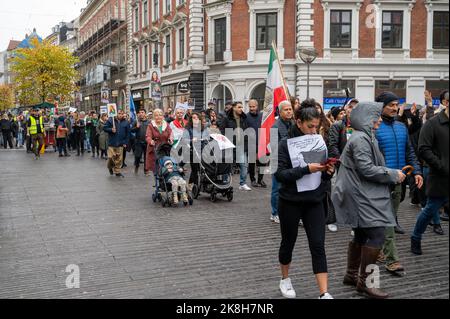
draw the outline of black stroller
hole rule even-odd
[[[172,192],[172,186],[170,183],[166,183],[165,179],[161,172],[164,163],[162,163],[164,157],[170,157],[172,146],[169,144],[161,144],[155,151],[156,155],[155,178],[155,191],[152,195],[152,199],[155,204],[157,201],[161,202],[163,207],[170,207],[175,206],[173,201]],[[188,203],[184,203],[185,206],[189,205],[193,206],[193,197],[191,193],[187,190],[188,199]]]
[[[194,147],[193,151],[198,158],[201,158],[200,163],[199,177],[198,178],[199,183],[193,185],[192,192],[194,199],[198,198],[201,192],[210,194],[210,200],[215,203],[218,199],[217,195],[219,194],[227,198],[230,203],[233,199],[234,193],[232,185],[232,164],[219,162],[216,156],[212,152],[215,148],[211,148],[211,157],[216,159],[210,163],[206,162],[197,149]],[[217,143],[214,139],[202,140],[201,145],[202,151],[210,143]]]

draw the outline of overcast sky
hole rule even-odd
[[[70,22],[80,15],[80,9],[86,6],[86,0],[0,0],[0,51],[5,51],[11,39],[20,41],[24,39],[25,35],[32,32],[33,28],[36,28],[38,34],[44,38],[51,33],[51,28],[62,21]]]

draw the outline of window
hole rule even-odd
[[[159,0],[153,0],[153,13],[154,21],[155,21],[159,20]]]
[[[153,63],[153,67],[156,68],[159,66],[159,44],[155,44],[154,46]]]
[[[433,49],[449,49],[449,12],[443,11],[435,11],[433,14]]]
[[[166,14],[170,13],[171,9],[171,0],[165,0],[165,14]]]
[[[350,98],[354,98],[356,95],[356,80],[324,80],[323,85],[323,96],[324,98],[323,103],[323,107],[325,111],[330,109],[335,106],[342,107],[346,101],[346,91],[347,87],[350,90],[351,94]]]
[[[382,16],[382,48],[402,48],[403,19],[403,11],[383,11]]]
[[[149,67],[149,56],[148,47],[147,44],[144,48],[144,71],[148,71]]]
[[[137,74],[139,71],[139,51],[137,48],[135,51],[135,70],[134,70],[135,72],[133,73]]]
[[[352,17],[352,11],[335,10],[331,10],[330,37],[330,48],[351,48],[351,31],[352,23],[351,25]]]
[[[222,18],[214,20],[215,25],[214,32],[214,53],[215,61],[223,61],[224,59],[224,52],[226,49],[226,18]]]
[[[180,61],[184,60],[185,50],[185,33],[184,35],[185,29],[183,28],[179,30],[179,59]]]
[[[400,98],[400,103],[404,103],[406,100],[406,80],[379,80],[375,81],[375,97],[379,96],[382,92],[388,91],[392,92]]]
[[[179,6],[185,3],[186,0],[177,0],[177,6]]]
[[[256,14],[257,26],[257,35],[256,46],[257,50],[270,50],[272,42],[277,40],[277,13],[266,13],[262,14]]]
[[[171,63],[171,50],[170,35],[167,35],[166,38],[166,61],[165,65],[167,65]]]
[[[148,2],[147,0],[143,2],[143,25],[146,26],[148,25]]]
[[[135,14],[134,12],[135,17],[134,28],[134,32],[138,32],[139,28],[139,9],[137,6],[135,9]]]

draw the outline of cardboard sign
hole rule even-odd
[[[108,109],[107,105],[103,105],[105,106],[100,106],[100,114],[106,114],[108,113]]]
[[[118,113],[117,106],[115,103],[110,103],[112,104],[108,104],[107,107],[108,117],[116,117]]]

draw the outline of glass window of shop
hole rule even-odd
[[[350,98],[354,98],[356,95],[355,89],[356,87],[356,80],[324,80],[323,87],[323,107],[325,111],[329,110],[335,106],[343,106],[346,102],[347,97],[346,96],[346,89],[349,89],[350,93]]]
[[[405,80],[378,80],[376,81],[375,82],[375,97],[379,96],[380,94],[384,92],[389,91],[393,93],[398,96],[400,100],[399,99],[400,104],[402,104],[406,102],[407,89],[406,90],[407,85],[407,81]]]
[[[440,105],[440,101],[439,99],[441,92],[445,90],[449,90],[449,81],[447,80],[428,80],[430,81],[426,81],[426,90],[428,90],[431,94],[433,98],[433,104],[434,106],[438,106]]]
[[[177,91],[178,83],[174,84],[166,85],[162,86],[162,97],[163,107],[165,110],[169,107],[173,108],[175,107],[177,102],[181,102],[182,103],[187,102],[190,97],[190,93],[180,93]]]

